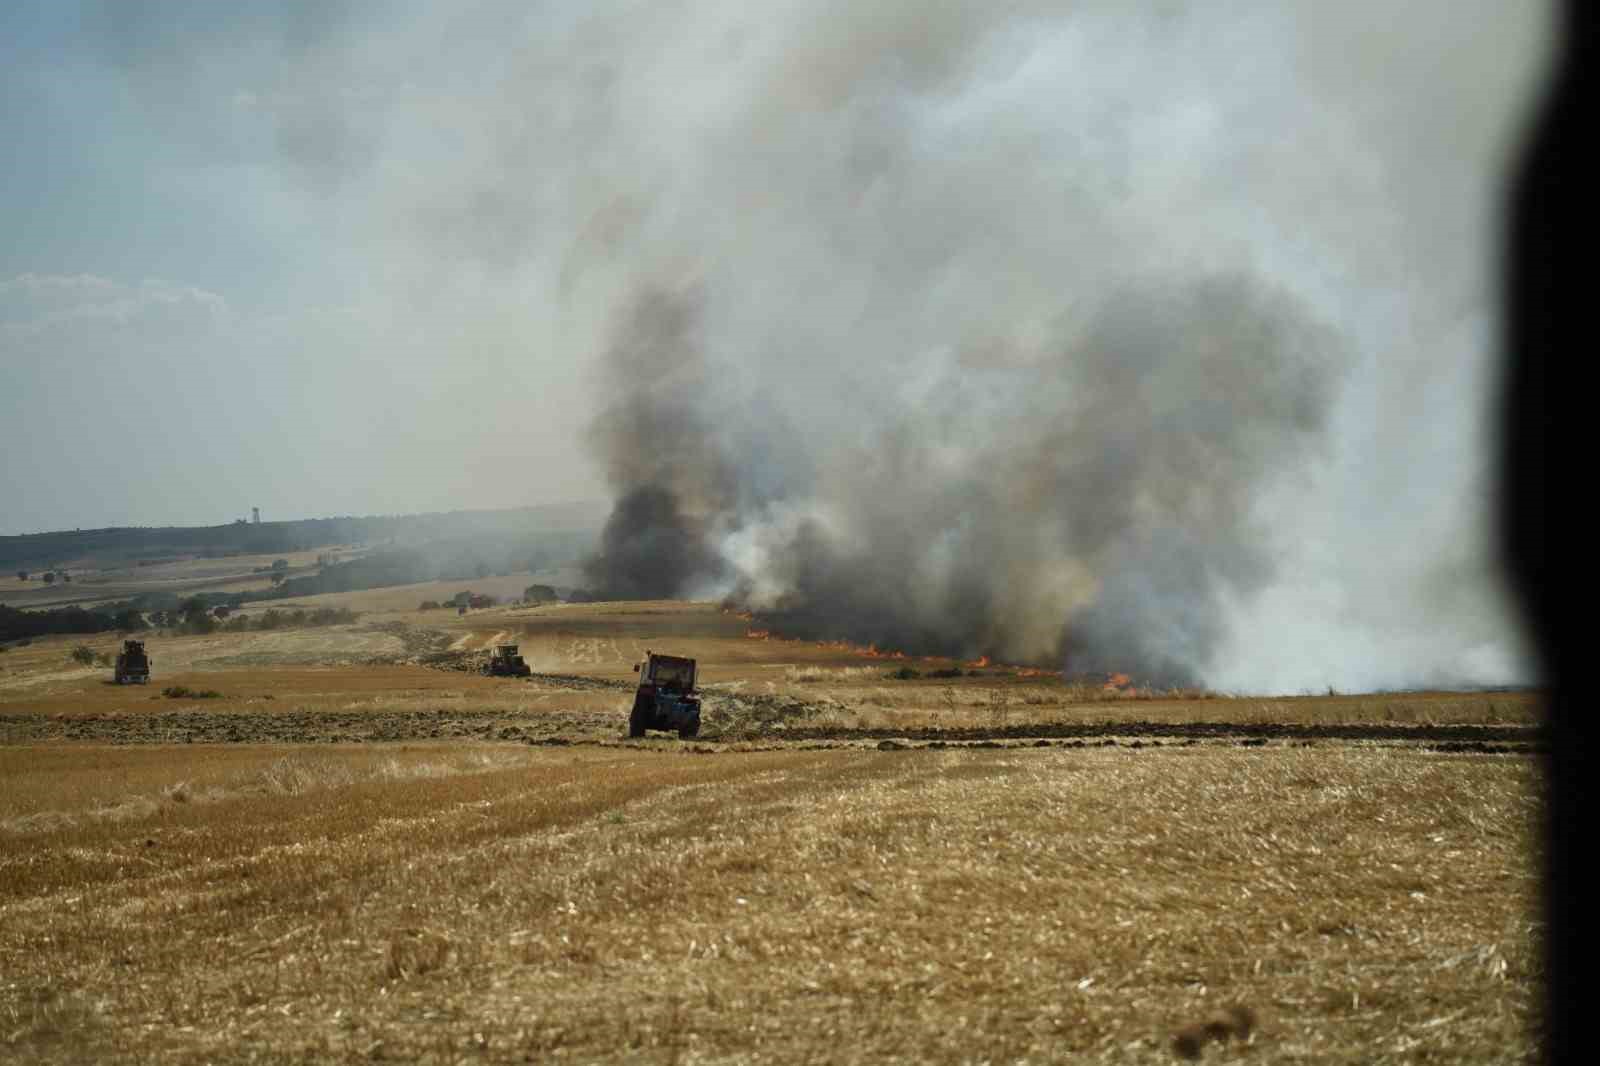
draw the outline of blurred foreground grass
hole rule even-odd
[[[1170,1059],[1171,1032],[1227,1003],[1248,1003],[1261,1017],[1250,1043],[1206,1050],[1212,1061],[1510,1062],[1534,1059],[1540,974],[1537,948],[1536,763],[1524,756],[1467,756],[1378,747],[726,752],[699,756],[674,747],[543,752],[515,746],[387,745],[317,747],[44,745],[0,750],[0,1057],[20,1061],[405,1061],[1144,1062]]]

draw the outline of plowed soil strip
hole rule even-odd
[[[1183,723],[1134,721],[1111,723],[1026,723],[988,728],[923,728],[917,729],[797,727],[784,728],[779,735],[788,740],[869,740],[902,739],[951,742],[997,740],[1072,739],[1123,737],[1187,740],[1230,739],[1353,741],[1404,741],[1420,743],[1539,743],[1545,736],[1540,726],[1451,724],[1433,725],[1193,722]]]
[[[292,711],[266,714],[177,710],[136,714],[70,716],[29,713],[0,715],[0,745],[69,741],[122,744],[400,742],[447,739],[529,742],[597,743],[619,736],[624,723],[618,715],[603,712],[431,711],[346,712]],[[1152,743],[1191,742],[1395,742],[1439,747],[1443,750],[1478,750],[1506,745],[1539,747],[1543,742],[1543,729],[1533,726],[1252,723],[1188,723],[1124,722],[1020,724],[993,728],[910,729],[793,727],[727,733],[709,727],[702,740],[798,743],[865,743],[885,741],[956,744],[1045,741],[1102,742],[1116,738]]]

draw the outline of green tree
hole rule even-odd
[[[46,585],[54,584],[55,574],[50,571],[46,571],[43,575],[42,579]]]
[[[184,600],[180,605],[182,613],[182,627],[187,633],[208,634],[214,631],[215,623],[203,599],[197,595]]]
[[[131,607],[118,612],[114,617],[117,629],[122,632],[132,632],[147,628],[147,624],[139,611]]]

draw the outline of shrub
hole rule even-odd
[[[88,646],[80,644],[73,649],[71,653],[71,658],[76,662],[85,666],[93,665],[96,660],[96,652]]]
[[[909,680],[917,678],[921,676],[921,672],[909,666],[902,666],[894,670],[888,672],[885,676],[890,679],[899,680]]]
[[[178,685],[163,687],[162,695],[170,699],[190,698],[201,699],[220,698],[222,694],[215,690],[192,690],[185,686]]]
[[[114,617],[116,628],[122,632],[132,632],[148,628],[147,624],[138,610],[132,608],[128,608],[116,613]]]
[[[306,625],[323,626],[338,624],[347,624],[354,621],[357,617],[357,613],[348,608],[340,607],[320,607],[309,613],[306,620]]]
[[[439,609],[441,605],[437,601],[431,600],[424,600],[419,605],[418,610],[423,611]]]

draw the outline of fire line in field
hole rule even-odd
[[[752,626],[744,632],[747,639],[813,645],[817,647],[865,658],[899,661],[918,659],[929,663],[946,661],[936,656],[913,656],[903,651],[892,649],[880,649],[874,642],[864,645],[845,640],[813,641],[784,637],[767,628],[759,628]],[[1044,677],[1057,676],[1057,671],[1038,667],[997,662],[987,653],[969,661],[961,661],[961,665],[968,669],[983,669],[1006,670],[1019,677]],[[1109,692],[1130,692],[1136,687],[1128,673],[1114,673],[1106,676],[1103,688]],[[755,621],[755,613],[724,606],[721,612],[748,622]]]

